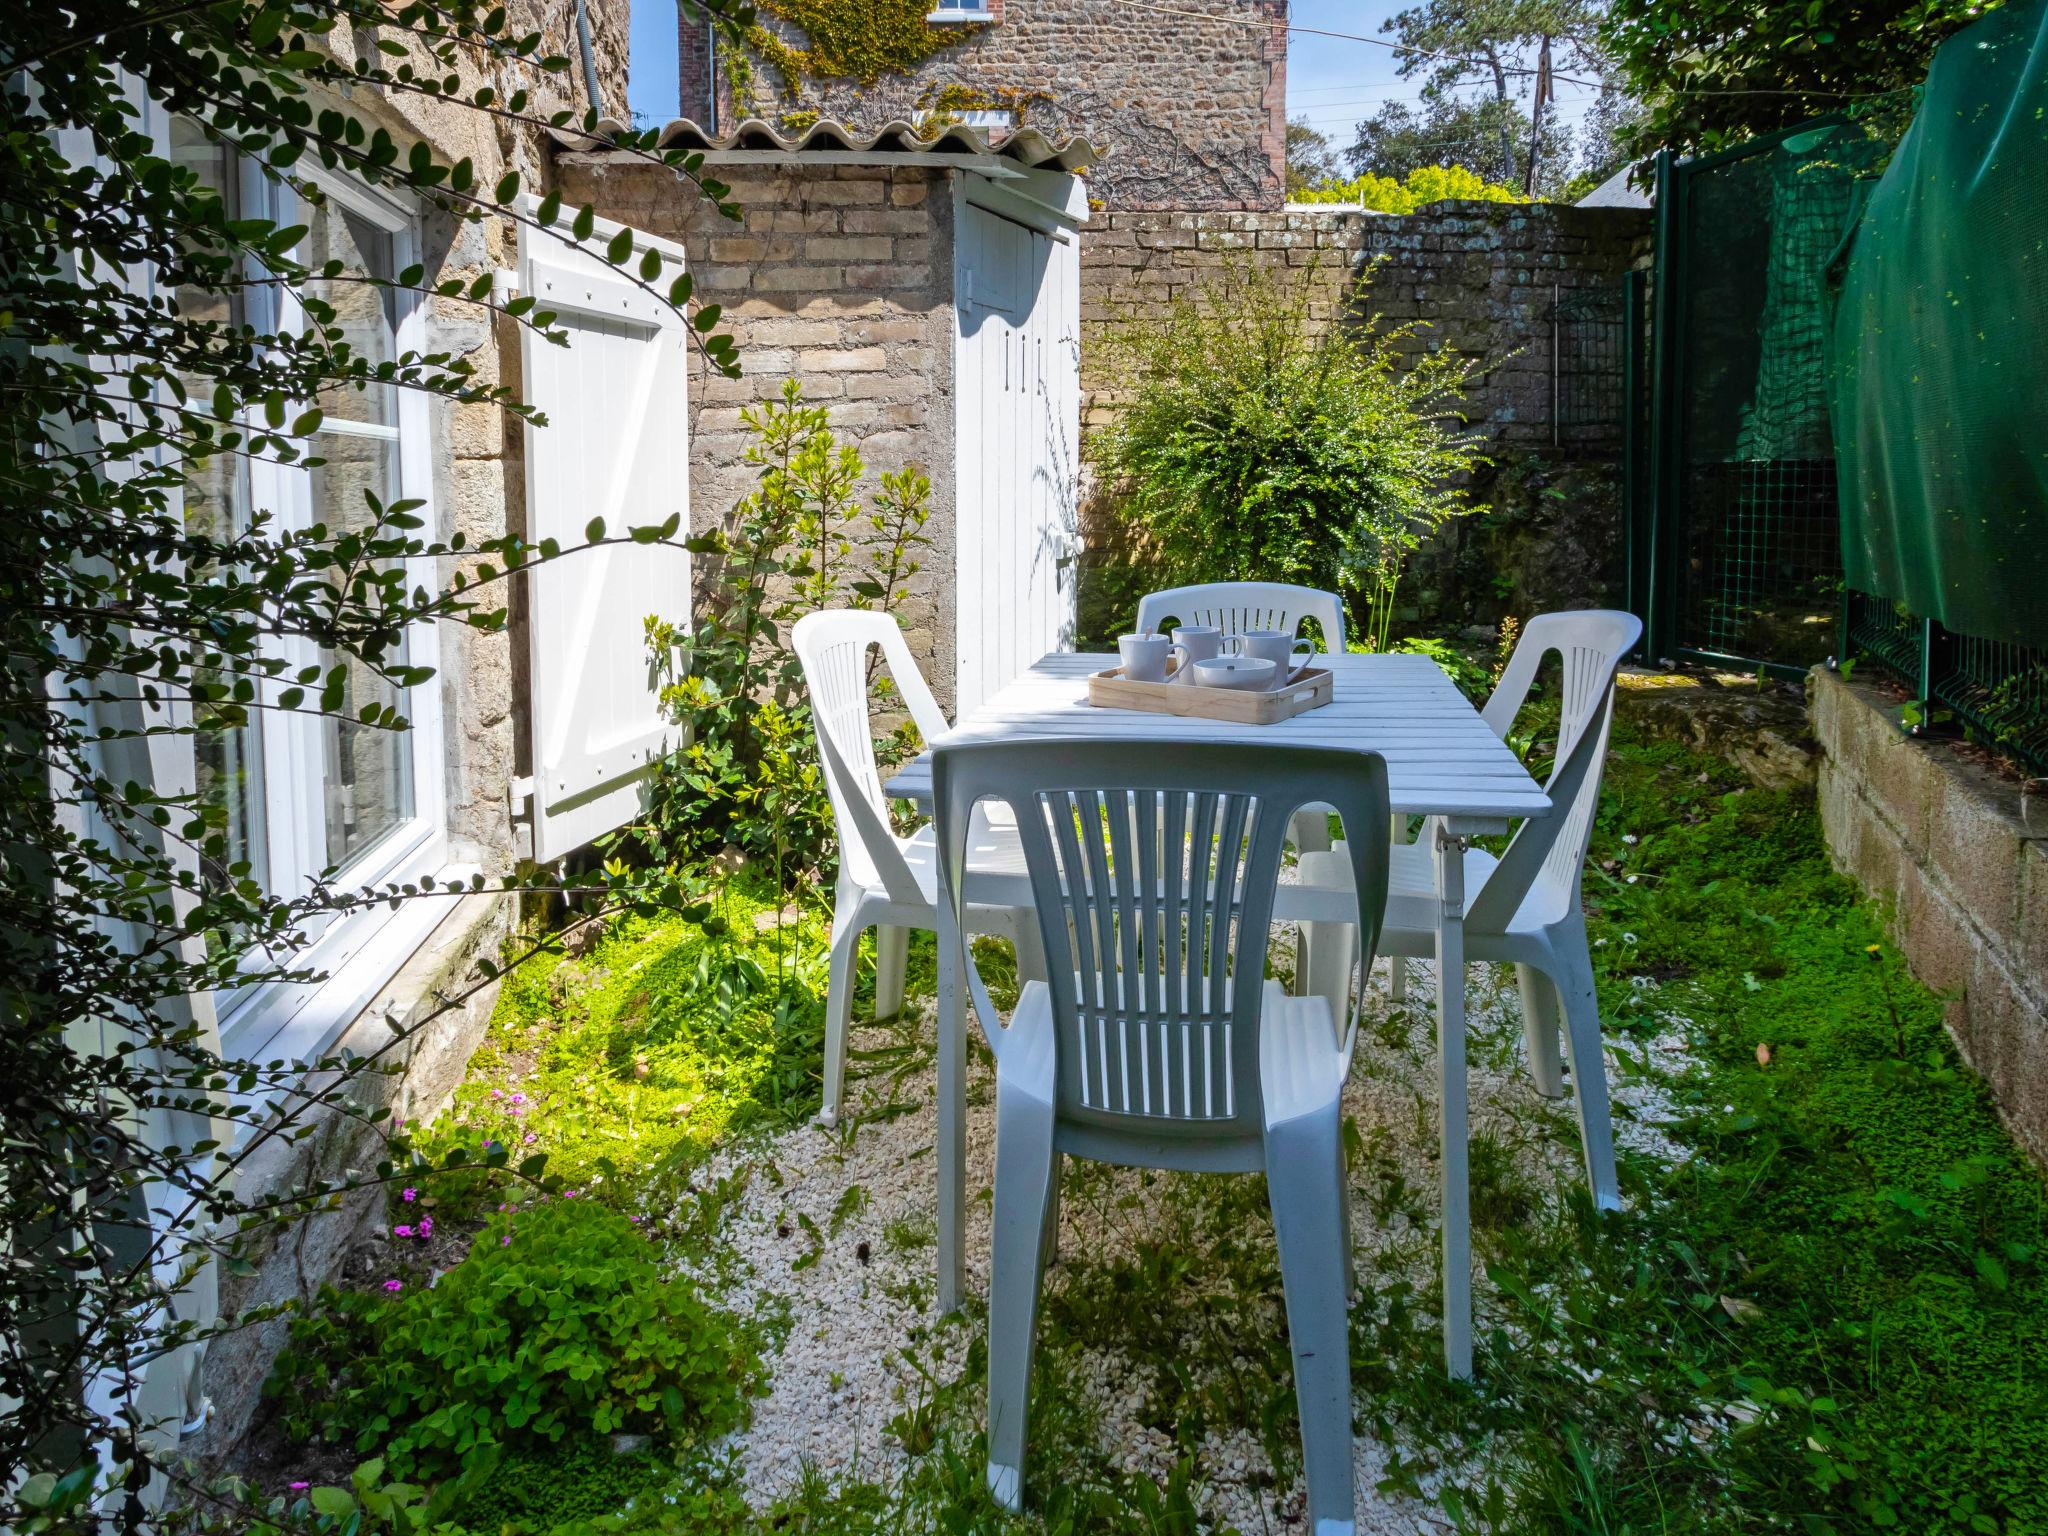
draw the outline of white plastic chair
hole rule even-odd
[[[1336,593],[1308,587],[1281,583],[1248,581],[1201,584],[1150,593],[1140,599],[1136,622],[1138,633],[1159,632],[1170,618],[1186,625],[1209,625],[1227,634],[1239,634],[1252,629],[1273,629],[1297,632],[1302,621],[1313,617],[1320,628],[1324,649],[1342,654],[1346,647],[1342,600]]]
[[[1192,585],[1150,593],[1140,599],[1136,621],[1137,633],[1161,632],[1169,619],[1185,625],[1209,625],[1230,636],[1254,629],[1276,629],[1298,634],[1302,621],[1313,618],[1319,626],[1325,651],[1342,655],[1347,648],[1341,596],[1325,590],[1283,583],[1242,581]],[[1289,839],[1300,851],[1328,849],[1327,806],[1312,806],[1297,818]]]
[[[1581,901],[1582,871],[1597,805],[1611,720],[1616,672],[1641,634],[1641,622],[1630,613],[1593,610],[1542,615],[1531,620],[1481,716],[1505,740],[1545,656],[1555,650],[1563,659],[1559,749],[1548,785],[1554,814],[1524,823],[1499,859],[1479,848],[1465,851],[1467,958],[1516,965],[1530,1073],[1539,1094],[1560,1098],[1559,1021],[1562,1013],[1588,1181],[1597,1207],[1611,1210],[1619,1205],[1598,1005]],[[1378,948],[1393,956],[1427,957],[1435,951],[1433,827],[1421,839],[1391,849],[1388,906]],[[1304,924],[1305,990],[1319,992],[1336,1008],[1344,1007],[1353,940],[1348,923]],[[1332,851],[1302,856],[1299,876],[1304,884],[1339,888],[1351,879],[1341,840]]]
[[[934,829],[929,824],[907,838],[896,836],[890,824],[874,752],[868,697],[871,649],[878,646],[909,714],[928,742],[950,729],[892,616],[873,611],[829,610],[805,615],[793,628],[792,641],[808,686],[824,777],[839,836],[840,856],[830,942],[823,1100],[818,1122],[832,1127],[841,1112],[859,937],[868,926],[876,929],[876,1016],[888,1018],[902,1006],[909,929],[936,927],[937,878]],[[1037,974],[1037,934],[1014,828],[995,826],[984,816],[973,826],[970,855],[975,869],[1013,873],[1017,906],[976,906],[968,915],[969,931],[1007,937],[1017,946],[1020,975]]]
[[[1020,1508],[1037,1305],[1064,1154],[1131,1166],[1200,1171],[1271,1172],[1267,1188],[1278,1242],[1314,1530],[1326,1534],[1354,1530],[1350,1376],[1346,1312],[1350,1287],[1348,1212],[1340,1134],[1340,1102],[1357,1020],[1341,1033],[1321,997],[1289,997],[1263,974],[1287,821],[1306,802],[1330,803],[1358,835],[1347,845],[1368,957],[1384,894],[1388,801],[1385,763],[1377,754],[1191,743],[1165,755],[1151,741],[1041,741],[939,747],[933,787],[945,858],[946,898],[957,904],[976,812],[987,798],[1008,804],[1018,824],[1050,977],[1026,985],[1008,1027],[1002,1027],[969,957],[964,972],[997,1065],[997,1123],[989,1334],[988,1483],[999,1504]]]

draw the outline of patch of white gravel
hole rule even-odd
[[[728,1148],[706,1172],[713,1179],[747,1169],[745,1191],[727,1212],[721,1234],[741,1278],[719,1298],[726,1306],[788,1321],[767,1391],[735,1445],[748,1499],[761,1509],[792,1488],[806,1463],[833,1481],[857,1476],[891,1486],[907,1467],[905,1448],[888,1426],[961,1374],[971,1339],[984,1325],[993,1147],[993,1078],[984,1060],[970,1069],[968,1281],[972,1305],[948,1319],[933,1308],[934,1077],[928,1061],[920,1072],[856,1083],[847,1124],[832,1132],[811,1125]],[[1411,962],[1411,1009],[1392,1022],[1383,964],[1372,982],[1346,1102],[1382,1178],[1394,1170],[1434,1208],[1437,1177],[1432,966]],[[1511,970],[1474,965],[1470,993],[1471,1116],[1474,1134],[1494,1134],[1542,1192],[1581,1176],[1570,1108],[1539,1100],[1520,1067],[1520,1019]],[[1150,1372],[1112,1347],[1069,1338],[1061,1346],[1082,1400],[1095,1409],[1105,1461],[1163,1482],[1177,1455],[1170,1436],[1143,1421]],[[1214,1429],[1198,1453],[1199,1499],[1209,1519],[1249,1533],[1303,1529],[1305,1505],[1298,1486],[1276,1488],[1253,1425]],[[1621,1050],[1610,1064],[1621,1138],[1654,1155],[1678,1152],[1656,1127],[1670,1108],[1654,1076],[1683,1066],[1685,1023],[1674,1015],[1657,1039]],[[1065,1251],[1112,1255],[1141,1233],[1165,1182],[1116,1169],[1111,1199],[1063,1202],[1060,1243]],[[1358,1273],[1377,1284],[1403,1274],[1425,1295],[1436,1287],[1434,1223],[1417,1230],[1399,1216],[1379,1227],[1355,1174],[1353,1219]],[[1437,1504],[1380,1493],[1390,1449],[1363,1435],[1354,1442],[1360,1533],[1408,1536],[1451,1529]],[[901,1037],[856,1029],[855,1049]],[[1490,1301],[1482,1276],[1475,1304],[1482,1328]]]

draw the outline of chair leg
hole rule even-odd
[[[817,1123],[829,1129],[837,1124],[842,1109],[850,1022],[861,928],[855,913],[843,909],[835,911],[829,951],[823,1095]]]
[[[1005,1103],[999,1081],[988,1332],[988,1486],[995,1501],[1009,1511],[1021,1509],[1030,1382],[1047,1225],[1055,1203],[1059,1156],[1054,1146],[1053,1107],[1014,1095]]]
[[[1059,1230],[1061,1206],[1062,1155],[1055,1151],[1051,1170],[1040,1262],[1042,1270],[1057,1263],[1059,1252]]]
[[[1269,1129],[1266,1136],[1267,1181],[1278,1246],[1303,1445],[1310,1527],[1320,1536],[1355,1530],[1351,1384],[1344,1259],[1341,1249],[1343,1187],[1339,1119],[1334,1111],[1295,1119]],[[1273,1177],[1273,1170],[1287,1170],[1286,1177]]]
[[[1324,997],[1334,1024],[1341,1034],[1350,1016],[1351,1002],[1350,994],[1355,951],[1358,940],[1356,925],[1341,922],[1322,921],[1302,923],[1301,957],[1297,995]]]
[[[1558,957],[1557,991],[1562,1000],[1573,1089],[1589,1183],[1597,1209],[1620,1209],[1614,1157],[1612,1123],[1596,989],[1589,956],[1582,935],[1575,946],[1568,940]]]
[[[1403,1002],[1407,999],[1408,983],[1407,969],[1404,959],[1398,956],[1390,956],[1389,997],[1391,1001]],[[1391,818],[1390,842],[1395,843],[1407,843],[1407,815],[1395,812]]]
[[[1316,811],[1299,811],[1290,819],[1288,840],[1294,844],[1298,854],[1326,851],[1331,847],[1328,813]]]
[[[1031,909],[1018,909],[1013,914],[1013,936],[1019,985],[1032,980],[1046,981],[1049,977],[1043,939],[1036,911]]]
[[[901,1011],[904,999],[909,929],[900,926],[878,925],[876,929],[876,1017],[878,1021],[893,1017]]]
[[[1560,1098],[1564,1092],[1559,1051],[1560,1012],[1557,994],[1548,977],[1529,965],[1519,964],[1515,967],[1522,1005],[1526,1054],[1529,1071],[1537,1092],[1547,1098]]]

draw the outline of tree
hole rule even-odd
[[[1550,173],[1551,162],[1564,163],[1553,83],[1557,72],[1592,80],[1604,70],[1598,27],[1605,0],[1424,0],[1423,4],[1397,14],[1382,28],[1400,38],[1399,71],[1404,78],[1423,77],[1425,103],[1460,102],[1460,93],[1476,90],[1491,112],[1487,120],[1497,151],[1491,165],[1471,164],[1468,168],[1534,195]]]
[[[299,959],[309,927],[364,904],[443,899],[431,886],[345,891],[325,877],[291,897],[269,895],[231,845],[222,803],[151,768],[172,748],[192,755],[263,713],[322,716],[360,733],[407,729],[393,701],[430,674],[407,661],[403,636],[422,619],[501,628],[508,579],[572,552],[507,537],[474,542],[421,527],[417,502],[364,494],[352,527],[285,527],[260,503],[239,519],[217,517],[207,475],[243,460],[317,468],[312,433],[373,389],[534,414],[455,352],[374,357],[352,345],[348,313],[403,289],[567,342],[534,298],[496,295],[490,277],[437,282],[422,265],[385,275],[301,254],[308,228],[243,214],[157,131],[166,118],[317,214],[327,203],[310,165],[415,196],[453,227],[492,218],[525,224],[536,239],[588,239],[594,216],[548,195],[529,208],[517,170],[488,178],[426,144],[401,145],[370,111],[380,97],[430,100],[530,140],[577,117],[536,105],[535,90],[569,67],[525,21],[469,0],[28,1],[9,10],[0,103],[0,461],[0,913],[0,1077],[5,1083],[6,1162],[0,1176],[0,1527],[35,1530],[145,1529],[150,1485],[187,1478],[135,1395],[147,1361],[235,1326],[183,1315],[179,1297],[206,1265],[239,1266],[256,1238],[407,1169],[415,1154],[351,1089],[432,1018],[407,1026],[370,1058],[270,1065],[222,1059],[194,1018],[191,998],[232,985],[318,980]],[[313,1115],[366,1120],[389,1144],[382,1167],[253,1205],[235,1192],[236,1171],[266,1147],[310,1133]],[[690,280],[631,250],[630,236],[603,251],[622,278],[681,312],[692,303]],[[677,877],[614,866],[587,882],[601,902],[643,909],[678,898]],[[737,217],[697,156],[658,149],[651,134],[621,138]],[[735,346],[703,305],[691,331],[712,366],[736,374]],[[676,529],[591,526],[589,543],[656,540]],[[305,323],[281,330],[261,295],[295,291]],[[724,28],[747,19],[737,0],[696,0]],[[204,1517],[239,1530],[254,1517],[228,1500]],[[292,1106],[254,1124],[249,1105],[275,1094]],[[281,641],[318,661],[288,664]]]
[[[1514,102],[1441,96],[1423,101],[1419,110],[1407,103],[1393,102],[1357,125],[1357,137],[1345,156],[1358,174],[1403,180],[1419,169],[1456,166],[1491,184],[1500,184],[1504,158],[1519,165],[1527,162],[1529,121]],[[1504,157],[1501,147],[1504,138],[1510,148]]]
[[[1286,189],[1290,198],[1334,177],[1338,172],[1337,156],[1326,135],[1312,127],[1307,118],[1295,118],[1288,123],[1286,133]]]
[[[1648,105],[1645,120],[1626,134],[1629,151],[1640,156],[1658,151],[1709,152],[1749,137],[1833,113],[1902,106],[1902,94],[1923,82],[1935,47],[1954,32],[1994,7],[1999,0],[1857,0],[1699,0],[1677,7],[1664,0],[1615,0],[1602,28],[1603,40],[1631,94]]]

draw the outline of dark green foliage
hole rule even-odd
[[[1773,0],[1695,0],[1677,7],[1659,0],[1613,0],[1603,26],[1605,43],[1631,96],[1647,104],[1646,118],[1621,130],[1624,141],[1636,155],[1663,149],[1706,153],[1776,129],[1836,113],[1878,110],[1903,114],[1911,105],[1906,93],[1924,81],[1934,48],[1947,36],[1996,6],[1997,0]]]
[[[1429,353],[1410,369],[1397,368],[1396,343],[1410,331],[1329,322],[1313,311],[1329,302],[1330,283],[1312,267],[1278,269],[1242,264],[1225,268],[1212,283],[1176,296],[1162,320],[1128,325],[1111,340],[1134,393],[1092,445],[1121,515],[1142,529],[1164,577],[1172,582],[1253,579],[1299,582],[1345,593],[1363,635],[1384,650],[1393,593],[1409,554],[1429,529],[1465,509],[1463,496],[1448,483],[1477,462],[1471,441],[1445,423],[1467,378],[1468,366],[1449,351]]]
[[[697,1443],[736,1426],[758,1370],[755,1341],[701,1300],[687,1281],[663,1277],[656,1250],[632,1221],[587,1199],[560,1198],[499,1214],[484,1227],[467,1258],[430,1287],[410,1286],[396,1293],[325,1291],[320,1310],[294,1321],[291,1342],[268,1384],[295,1435],[353,1440],[360,1451],[380,1451],[397,1471],[427,1478],[446,1477],[504,1451],[537,1450],[573,1437],[648,1432],[671,1444]]]
[[[565,550],[426,526],[421,501],[363,492],[348,513],[294,521],[290,494],[247,483],[247,505],[220,489],[238,464],[262,462],[283,485],[318,467],[323,413],[347,416],[368,392],[536,416],[460,351],[371,352],[352,329],[334,285],[375,305],[424,304],[565,342],[555,316],[449,256],[515,225],[541,244],[589,232],[592,210],[523,203],[521,182],[394,136],[394,99],[496,140],[512,160],[579,117],[554,79],[570,68],[521,17],[487,1],[241,0],[139,7],[124,0],[24,0],[7,8],[0,116],[0,651],[0,1072],[8,1137],[0,1200],[8,1347],[0,1352],[0,1527],[25,1528],[24,1502],[89,1501],[122,1531],[142,1527],[167,1480],[185,1476],[142,1373],[217,1329],[194,1295],[280,1241],[278,1229],[381,1177],[375,1165],[250,1206],[236,1193],[241,1168],[326,1118],[372,1120],[356,1082],[469,993],[424,1010],[367,1058],[306,1063],[223,1061],[196,995],[319,981],[303,962],[308,937],[361,906],[446,897],[428,881],[361,890],[335,871],[273,891],[230,838],[227,811],[194,762],[251,721],[369,733],[407,729],[396,700],[433,679],[404,649],[409,626],[440,622],[501,631],[509,582]],[[309,223],[328,202],[314,168],[418,206],[434,268],[358,273],[309,255]],[[697,155],[627,132],[616,148],[664,166],[729,218],[739,215]],[[680,311],[691,306],[690,278],[608,250],[619,279]],[[609,871],[589,883],[628,907],[672,894],[665,875]],[[736,375],[735,345],[702,306],[690,335],[709,367]],[[739,0],[690,0],[689,11],[736,36],[752,15]],[[211,1511],[231,1527],[243,1513],[227,1490]],[[674,526],[612,533],[645,541],[673,535]],[[242,209],[218,187],[250,189]]]

